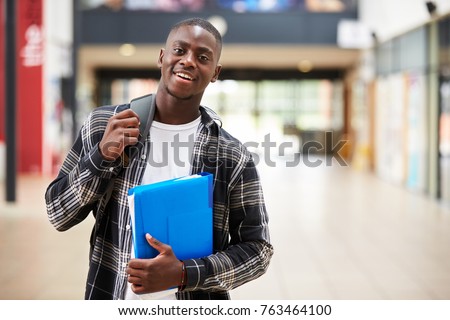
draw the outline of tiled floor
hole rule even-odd
[[[232,299],[450,299],[450,208],[421,195],[384,182],[370,174],[358,172],[348,167],[322,165],[316,168],[309,168],[301,164],[287,169],[282,160],[274,167],[260,167],[270,221],[272,241],[275,248],[275,254],[268,271],[264,276],[233,291]],[[47,221],[43,197],[44,190],[51,178],[23,176],[18,179],[18,202],[14,205],[4,203],[4,184],[0,185],[1,198],[0,207],[0,299],[82,299],[88,260],[88,242],[92,220],[91,218],[71,230],[61,233],[54,230]]]

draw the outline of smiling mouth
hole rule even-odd
[[[194,80],[194,78],[187,74],[182,72],[177,72],[174,74],[181,78],[185,80],[192,81]]]

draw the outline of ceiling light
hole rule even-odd
[[[313,69],[313,65],[311,61],[307,60],[303,60],[298,63],[297,67],[299,71],[305,73],[309,72]]]
[[[119,49],[119,53],[123,56],[127,57],[132,56],[134,55],[136,51],[136,47],[134,45],[130,44],[122,44]]]
[[[222,37],[226,34],[228,26],[227,22],[222,16],[216,15],[208,18],[208,21],[218,30]]]

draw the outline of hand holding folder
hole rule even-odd
[[[129,205],[132,225],[134,252],[136,258],[155,258],[159,253],[148,244],[144,234],[148,233],[160,241],[170,245],[177,258],[181,260],[185,259],[198,258],[212,254],[212,229],[213,225],[212,204],[212,174],[206,173],[201,173],[193,175],[146,185],[141,185],[130,189],[128,195]]]

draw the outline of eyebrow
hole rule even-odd
[[[172,45],[179,45],[185,47],[190,47],[191,45],[187,42],[183,40],[175,40]],[[209,54],[214,55],[213,49],[212,51],[209,47],[198,47],[198,51],[200,51],[202,53],[211,53]]]

